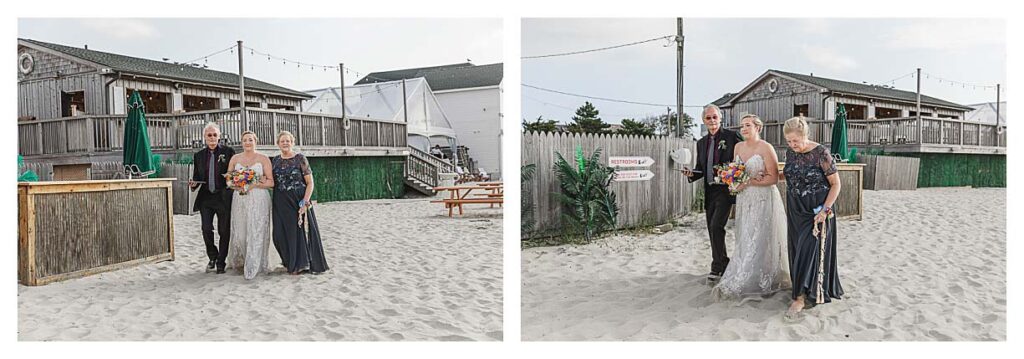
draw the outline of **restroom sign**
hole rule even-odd
[[[649,167],[654,164],[654,159],[646,156],[609,156],[609,166],[613,168],[632,167]]]

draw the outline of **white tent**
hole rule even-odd
[[[405,100],[404,102],[402,80],[345,87],[345,111],[347,115],[402,122],[408,121],[408,145],[424,151],[435,145],[456,146],[456,133],[424,78],[405,79]],[[341,99],[338,87],[307,91],[316,98],[303,102],[303,112],[334,114],[340,115]],[[407,112],[402,110],[407,107]]]

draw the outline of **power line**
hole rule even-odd
[[[192,60],[181,63],[186,65],[191,64],[198,60],[203,59],[204,61],[209,58],[217,55],[226,51],[232,50],[233,48],[237,47],[237,45],[233,45],[228,47],[210,54],[203,56],[197,58]]]
[[[523,83],[522,86],[543,91],[555,93],[564,95],[605,101],[638,105],[662,107],[674,107],[677,105],[671,104],[662,104],[623,100],[608,98],[584,95],[549,89],[535,86]],[[700,105],[687,105],[683,107],[696,108],[704,108]]]
[[[659,40],[674,38],[674,35],[668,35],[646,40],[600,48],[594,49],[552,54],[543,55],[525,56],[521,57],[521,59],[532,59],[554,57],[574,55],[608,50],[630,46],[632,46]]]

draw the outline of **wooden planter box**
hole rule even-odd
[[[842,186],[840,193],[833,207],[836,212],[837,219],[848,219],[863,220],[863,214],[864,168],[865,164],[849,163],[836,163]],[[781,181],[777,184],[784,203],[786,200],[786,181]],[[784,163],[779,162],[779,168],[780,172],[784,167]]]
[[[142,179],[138,180],[111,180],[56,182],[23,182],[18,184],[19,234],[19,261],[18,274],[19,282],[25,285],[43,285],[51,282],[81,277],[140,264],[174,259],[173,238],[172,179]]]

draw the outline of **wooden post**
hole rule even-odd
[[[242,131],[248,130],[247,114],[245,109],[246,107],[244,75],[243,58],[243,41],[239,40],[237,41],[238,61],[239,91],[240,97],[241,121]]]
[[[962,146],[963,144],[964,132],[964,128],[965,124],[962,119],[960,123],[959,121],[959,145]]]
[[[271,112],[271,122],[273,135],[276,139],[277,134],[279,133],[278,130],[278,126],[276,112]]]
[[[36,123],[35,140],[37,146],[38,152],[38,154],[44,154],[45,152],[44,147],[43,149],[42,131],[43,131],[41,123]]]
[[[684,78],[683,69],[684,44],[683,27],[683,21],[680,16],[677,20],[677,35],[676,39],[677,43],[677,96],[676,103],[677,107],[676,136],[674,137],[683,137],[683,132],[682,124],[683,120]]]
[[[339,96],[340,94],[341,110],[341,116],[343,124],[346,115],[345,112],[345,96],[344,92],[345,88],[344,79],[344,63],[339,63],[340,87]]]
[[[923,127],[921,111],[921,69],[917,67],[916,74],[916,78],[917,82],[916,89],[916,112],[918,132],[918,142],[919,146],[923,144]]]
[[[302,116],[297,114],[296,119],[297,128],[297,132],[296,137],[297,135],[296,144],[294,145],[299,145],[303,143],[302,139],[303,135]]]
[[[944,131],[945,127],[944,126],[945,123],[940,117],[939,122],[939,144],[945,144],[945,135]]]
[[[91,117],[86,117],[86,130],[88,134],[87,147],[87,153],[93,153],[95,150],[95,144],[96,140],[95,135],[95,128],[94,119]]]

